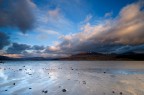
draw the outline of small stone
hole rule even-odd
[[[49,92],[47,91],[47,90],[43,92],[45,93]]]
[[[120,95],[122,95],[124,93],[120,92]]]
[[[22,71],[22,69],[19,69],[19,71]]]
[[[33,88],[28,88],[31,89]]]
[[[66,92],[66,89],[62,89],[63,92]]]
[[[115,93],[115,91],[112,91],[112,93]]]
[[[86,84],[86,81],[83,81],[83,84]]]
[[[7,91],[9,90],[4,90]]]
[[[105,71],[104,73],[106,73]]]
[[[12,84],[15,85],[15,83]]]
[[[43,93],[47,93],[48,91],[47,90],[43,91],[45,90],[42,90]]]

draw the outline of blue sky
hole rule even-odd
[[[81,21],[82,23],[88,15],[90,15],[95,19],[90,22],[94,23],[94,20],[98,19],[98,20],[104,17],[106,13],[112,12],[112,15],[110,15],[114,17],[118,14],[122,7],[136,1],[137,0],[118,0],[120,1],[112,0],[107,1],[103,0],[68,0],[70,1],[64,0],[33,0],[32,3],[34,3],[37,8],[32,10],[36,11],[34,13],[34,14],[37,19],[40,19],[40,21],[37,21],[36,20],[34,29],[30,30],[29,31],[28,29],[26,34],[24,34],[17,32],[22,30],[15,29],[10,27],[11,28],[1,28],[0,30],[6,32],[12,36],[11,38],[13,42],[15,42],[29,44],[36,45],[34,44],[41,45],[51,45],[53,41],[57,41],[57,35],[47,35],[47,37],[45,37],[45,40],[41,39],[38,35],[41,33],[37,33],[36,30],[37,27],[42,28],[53,30],[60,33],[65,35],[71,33],[79,32],[80,31],[79,29],[81,25]],[[63,16],[59,18],[64,21],[62,22],[56,23],[57,21],[55,20],[51,22],[47,22],[41,21],[41,19],[45,20],[47,16],[48,11],[53,11],[57,9],[58,8],[60,12],[57,15]],[[56,25],[57,24],[59,25]],[[11,33],[12,32],[14,33]],[[33,37],[34,36],[36,37]]]
[[[90,32],[91,31],[97,31],[100,27],[102,31],[106,25],[107,28],[107,23],[114,23],[118,24],[123,22],[120,21],[126,16],[122,16],[128,13],[130,9],[134,8],[137,13],[138,6],[143,7],[143,1],[141,0],[86,0],[27,0],[25,1],[19,0],[14,1],[10,0],[2,0],[2,2],[0,5],[0,10],[3,12],[0,12],[0,18],[1,22],[0,27],[0,31],[4,33],[9,36],[9,38],[10,44],[1,48],[6,49],[13,45],[13,43],[23,44],[33,46],[35,45],[42,46],[46,47],[45,50],[46,51],[48,47],[48,51],[58,50],[62,52],[64,50],[59,50],[66,44],[62,44],[68,42],[71,47],[71,43],[73,46],[70,48],[75,48],[72,42],[77,41],[76,38],[79,41],[81,41],[79,37],[77,38],[77,36],[83,36],[82,40],[86,39],[88,35],[81,35],[86,31]],[[119,43],[115,45],[119,47],[124,46],[129,46],[131,49],[133,45],[126,42],[126,44],[120,43]],[[90,40],[88,39],[92,39],[94,38],[89,38],[82,44],[86,44],[90,42]],[[138,11],[142,13],[139,15],[143,14],[143,9],[140,8]],[[104,46],[108,44],[110,45],[116,42],[110,42],[112,43],[107,43],[101,46]],[[112,24],[112,25],[108,27],[112,27],[116,24]],[[143,45],[143,41],[141,43],[137,45]],[[114,47],[113,51],[117,51]],[[104,52],[106,51],[104,50],[100,50],[100,51]],[[15,3],[15,6],[12,5],[12,3]],[[134,7],[130,4],[135,4]],[[10,6],[9,8],[7,5],[8,3]],[[26,6],[24,8],[20,7],[22,6]],[[106,31],[111,31],[108,29],[106,29]],[[124,8],[126,7],[130,8],[128,9]],[[91,48],[90,50],[96,50]],[[132,18],[131,22],[134,21]],[[19,10],[14,8],[19,8]],[[28,54],[28,52],[30,51],[26,50]],[[128,22],[126,23],[130,23],[130,21]],[[57,48],[55,47],[59,47],[59,49]],[[98,48],[100,47],[96,47],[94,48]],[[16,13],[19,12],[20,10],[20,13]],[[79,47],[81,46],[76,45]],[[127,13],[125,13],[126,10]],[[56,54],[55,51],[54,54]],[[3,17],[6,16],[5,18]],[[93,42],[96,43],[98,42]]]

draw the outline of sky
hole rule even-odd
[[[89,52],[112,53],[117,53],[119,54],[127,52],[131,52],[144,53],[144,0],[107,0],[109,1],[103,0],[0,0],[0,55],[12,57],[62,57],[83,52]]]

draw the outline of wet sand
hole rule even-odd
[[[129,61],[125,62],[117,61],[107,61],[109,62],[103,61],[9,61],[2,64],[0,64],[0,95],[144,95],[144,62],[133,62]]]

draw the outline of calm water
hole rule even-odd
[[[144,92],[140,90],[144,88],[144,63],[143,61],[139,62],[129,61],[8,61],[3,64],[0,64],[0,95],[41,95],[45,94],[54,95],[112,95],[112,90],[116,90],[119,94],[121,90],[126,95],[144,95]],[[67,92],[62,92],[63,88],[67,89]],[[48,90],[48,92],[47,93],[41,92],[44,90]],[[134,88],[138,85],[142,87],[140,88]],[[127,88],[123,88],[124,84]],[[85,82],[87,83],[82,83]],[[132,84],[135,83],[137,84]]]

